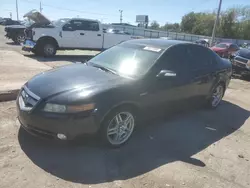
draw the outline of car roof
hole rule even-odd
[[[192,44],[192,43],[185,41],[174,40],[158,39],[136,39],[132,40],[129,40],[124,43],[131,43],[140,45],[151,46],[158,47],[164,49],[166,49],[170,47],[171,46],[179,44]]]

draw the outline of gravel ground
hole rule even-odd
[[[129,188],[137,187],[146,188],[162,188],[166,187],[185,188],[246,188],[250,187],[250,113],[250,87],[249,82],[233,79],[222,103],[216,110],[207,110],[202,108],[192,109],[145,122],[143,127],[137,131],[129,143],[119,149],[111,149],[100,147],[93,138],[84,138],[75,143],[68,143],[45,140],[29,135],[21,128],[16,118],[15,101],[0,103],[0,188],[36,188],[46,187],[57,188],[61,187],[68,188],[90,187]],[[53,59],[40,59],[32,56],[28,56],[53,67],[62,66],[61,62],[74,62],[75,55],[64,54]],[[5,39],[0,39],[0,49],[20,51],[20,46],[16,47],[5,43]]]
[[[219,188],[223,187],[240,188],[250,187],[250,150],[250,122],[249,118],[250,103],[249,99],[250,91],[249,84],[243,81],[232,80],[223,102],[217,110],[193,109],[170,116],[147,122],[143,128],[139,129],[129,143],[122,148],[114,150],[101,147],[92,138],[85,138],[75,143],[64,143],[51,140],[45,140],[31,136],[21,129],[16,117],[15,101],[0,103],[0,166],[1,188],[18,187],[22,188],[45,187],[115,187],[141,187],[145,188],[160,187],[182,187],[199,188],[204,187]]]

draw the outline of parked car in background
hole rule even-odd
[[[239,74],[243,76],[250,76],[250,47],[246,48],[241,49],[232,55],[232,61],[233,69],[236,74]]]
[[[108,28],[107,30],[106,28],[104,32],[107,33],[120,34],[122,34],[125,35],[123,34],[128,35],[132,35],[130,33],[120,30],[112,28]]]
[[[76,49],[95,50],[101,50],[106,49],[119,43],[134,38],[134,37],[130,35],[122,34],[104,33],[102,25],[99,21],[90,19],[72,18],[74,19],[61,19],[53,23],[44,16],[39,12],[35,10],[29,12],[24,16],[42,26],[36,28],[32,27],[25,31],[26,35],[26,39],[23,45],[23,50],[32,52],[38,55],[41,55],[46,57],[55,55],[57,50],[72,50]]]
[[[1,23],[1,25],[7,26],[10,25],[21,25],[20,21],[18,21],[10,19],[4,19]]]
[[[211,51],[212,50],[217,53],[220,57],[227,58],[228,58],[234,53],[239,50],[239,49],[238,45],[231,43],[220,43],[218,44],[214,45],[216,46],[211,47]]]
[[[196,41],[195,42],[195,43],[206,47],[209,47],[209,40],[207,39],[200,39]]]
[[[43,73],[36,76],[30,80],[23,86],[17,99],[17,104],[18,118],[21,123],[22,127],[32,134],[67,140],[73,139],[84,134],[98,134],[107,145],[116,147],[126,143],[131,136],[136,126],[137,120],[142,117],[169,110],[191,104],[200,102],[205,103],[211,108],[216,108],[221,101],[229,82],[232,73],[231,64],[228,60],[221,58],[209,49],[202,46],[181,41],[158,39],[137,39],[127,41],[108,49],[94,57],[84,64],[78,64],[66,66]]]
[[[16,25],[6,26],[5,29],[6,35],[4,35],[8,38],[13,40],[16,44],[20,44],[24,42],[25,38],[25,32],[24,34],[25,29],[30,27],[33,26],[31,27],[36,27],[34,23],[29,21],[24,21],[22,23],[24,24],[20,25]]]
[[[11,39],[16,43],[19,44],[23,42],[24,42],[25,38],[24,29],[25,31],[26,26],[24,25],[12,25],[10,26],[6,26],[5,29],[6,34],[5,37]]]

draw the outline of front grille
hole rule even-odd
[[[246,65],[242,63],[235,61],[234,60],[234,65],[238,67],[245,68],[246,68]]]
[[[240,56],[236,56],[235,59],[235,60],[239,61],[243,63],[247,63],[248,61],[249,60]]]
[[[33,109],[39,101],[40,99],[40,97],[39,97],[33,93],[26,87],[24,87],[21,91],[19,99],[19,104],[21,109],[27,111],[29,111]]]

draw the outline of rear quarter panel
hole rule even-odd
[[[217,60],[217,64],[216,67],[218,74],[218,82],[224,82],[226,87],[227,88],[231,79],[232,73],[232,63],[227,59],[221,58]]]

